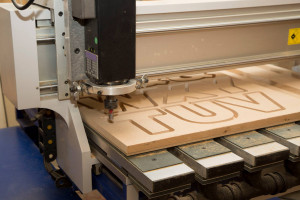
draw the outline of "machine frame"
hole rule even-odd
[[[1,43],[0,52],[6,51],[9,46],[9,52],[6,56],[1,58],[12,62],[1,65],[2,82],[4,94],[13,102],[17,109],[45,108],[52,110],[56,113],[57,141],[57,160],[58,164],[83,194],[92,191],[92,166],[101,163],[105,165],[119,177],[127,187],[127,199],[139,199],[138,190],[129,175],[120,171],[114,164],[122,161],[120,157],[106,157],[97,153],[95,144],[89,144],[87,134],[74,98],[74,93],[70,92],[73,83],[87,79],[85,72],[85,60],[84,56],[85,42],[84,29],[79,20],[73,18],[72,8],[72,1],[54,0],[36,0],[31,9],[23,11],[17,11],[9,4],[0,5],[0,22],[10,28],[8,32],[0,32]],[[137,78],[145,75],[154,76],[186,71],[188,73],[194,70],[205,72],[251,65],[259,63],[277,63],[283,61],[290,61],[295,65],[299,64],[300,54],[299,46],[287,46],[288,29],[300,27],[300,0],[286,0],[283,4],[282,0],[268,1],[252,0],[251,3],[244,3],[244,0],[225,0],[205,1],[191,0],[182,2],[176,1],[163,0],[154,2],[142,1],[137,1],[137,27],[136,46]],[[99,148],[111,148],[109,144],[103,140]],[[41,44],[45,46],[42,51],[38,50]],[[55,57],[56,62],[49,58]],[[275,31],[277,34],[267,34]],[[23,30],[25,34],[17,30]],[[42,56],[47,53],[48,57]],[[6,45],[1,45],[6,41]]]

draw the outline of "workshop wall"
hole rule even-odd
[[[12,103],[4,96],[5,107],[6,113],[6,119],[8,127],[20,126],[19,125],[19,124],[16,119],[16,109]]]
[[[20,125],[17,123],[16,118],[15,108],[11,102],[4,96],[2,92],[1,81],[0,82],[0,128],[11,127]],[[10,0],[0,0],[0,3],[9,3],[12,1]],[[29,0],[17,0],[17,2],[23,4],[27,2]]]
[[[16,111],[14,105],[4,96],[2,92],[1,81],[0,82],[0,129],[3,128],[16,126],[20,126],[19,125],[16,119]]]

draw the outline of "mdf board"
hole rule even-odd
[[[257,66],[241,68],[237,69],[229,70],[225,72],[226,74],[231,75],[244,80],[247,79],[252,81],[256,81],[256,83],[272,85],[272,87],[278,88],[279,89],[285,92],[292,94],[300,95],[300,73],[294,72],[290,70],[276,66],[272,65],[264,65],[262,66]]]
[[[275,125],[300,120],[300,110],[299,101],[300,95],[291,95],[266,84],[263,86],[254,82],[234,78],[219,72],[203,76],[198,80],[188,81],[183,81],[188,77],[182,76],[177,79],[173,78],[167,80],[174,80],[170,84],[150,87],[143,90],[139,90],[132,94],[118,97],[120,106],[115,112],[115,116],[114,123],[108,122],[108,117],[103,105],[103,101],[100,99],[87,98],[82,100],[80,104],[80,111],[84,122],[114,145],[126,155],[131,155],[150,151],[194,142]]]

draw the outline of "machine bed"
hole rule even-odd
[[[119,131],[110,133],[116,137],[112,140],[107,136],[108,132],[103,132],[108,123],[104,117],[103,106],[100,99],[84,99],[78,104],[85,123],[85,127],[93,153],[103,164],[109,167],[117,177],[125,183],[128,179],[144,193],[149,198],[163,198],[164,194],[180,190],[190,190],[196,183],[200,184],[204,193],[212,198],[221,198],[205,192],[211,190],[220,192],[225,188],[229,187],[231,182],[242,184],[239,192],[252,191],[251,194],[244,194],[246,199],[266,193],[261,184],[254,186],[245,182],[245,171],[251,176],[263,177],[271,169],[279,169],[286,174],[284,166],[296,166],[300,159],[300,126],[297,121],[300,116],[296,108],[297,99],[291,109],[296,113],[283,117],[281,113],[279,120],[269,117],[262,123],[256,121],[245,124],[238,123],[235,128],[229,129],[221,135],[214,130],[210,132],[208,140],[206,133],[197,132],[198,138],[186,141],[184,136],[176,143],[171,143],[172,139],[167,144],[151,149],[151,142],[147,145],[141,142],[141,147],[144,147],[143,153],[137,152],[126,152],[122,147],[121,142],[131,141],[130,134],[138,136],[139,132],[128,133],[128,129],[123,128],[115,129]],[[281,92],[281,96],[277,96],[271,103],[278,102],[278,98],[283,98],[286,94],[285,103],[289,97],[298,97],[299,93],[300,80],[298,75],[292,71],[271,65],[265,65],[218,72],[208,79],[218,78],[219,72],[235,79],[227,79],[219,85],[218,89],[232,92],[228,96],[241,92],[249,92],[244,85],[233,84],[237,82],[232,80],[241,80],[257,84],[257,88],[268,88],[269,90]],[[121,104],[125,98],[133,101],[124,104],[126,111],[135,113],[138,106],[143,105],[143,98],[129,98],[128,96],[119,98]],[[169,93],[161,93],[173,101],[169,106],[181,104],[185,100],[180,92],[170,96],[173,90],[168,90]],[[120,109],[112,126],[116,127],[121,123],[118,118],[125,110]],[[279,108],[273,112],[281,112],[287,108],[287,104],[281,106],[276,104]],[[288,175],[286,184],[291,187],[298,182],[290,181]],[[199,79],[184,82],[184,86],[191,82],[199,82]],[[279,183],[277,192],[285,191]],[[265,104],[262,108],[269,109],[271,105]],[[202,90],[204,94],[208,94],[210,89]],[[191,95],[186,95],[190,100],[194,100]],[[220,186],[221,182],[230,184]],[[276,79],[276,75],[280,76],[283,79]],[[175,86],[181,85],[175,80]],[[162,86],[170,88],[172,84]],[[158,135],[152,133],[149,137]],[[251,102],[256,105],[260,102]],[[232,196],[239,195],[233,192]],[[271,111],[266,113],[274,115]],[[203,76],[200,81],[204,81]],[[117,140],[118,135],[121,139]],[[289,117],[294,115],[295,118]]]

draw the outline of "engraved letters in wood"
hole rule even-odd
[[[279,91],[253,83],[233,78],[221,73],[216,73],[212,77],[199,80],[182,82],[176,82],[172,84],[156,86],[137,91],[136,93],[118,97],[120,106],[115,112],[115,119],[114,123],[109,123],[102,104],[94,99],[84,99],[80,105],[87,105],[96,109],[92,109],[84,106],[79,107],[84,121],[127,155],[135,154],[149,151],[203,140],[255,129],[275,125],[292,121],[300,120],[299,111],[300,113],[299,99],[295,97]]]

